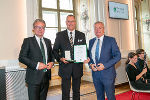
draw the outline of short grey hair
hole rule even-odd
[[[98,21],[93,24],[95,25],[100,23],[103,24],[104,27],[104,23],[102,21]]]
[[[43,27],[46,27],[46,24],[44,20],[42,19],[36,19],[33,23],[33,29],[35,27],[35,23],[40,22],[42,22],[45,26]]]
[[[66,19],[66,21],[68,17],[74,17],[74,19],[76,19],[74,15],[71,14],[67,15]]]

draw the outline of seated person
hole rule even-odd
[[[132,86],[133,87],[136,89],[143,90],[150,90],[150,83],[146,80],[143,78],[143,75],[147,72],[147,68],[144,68],[141,73],[138,68],[137,68],[135,64],[137,61],[137,56],[134,52],[130,52],[128,55],[128,60],[126,62],[127,66],[126,64],[126,71],[129,79]]]
[[[138,49],[137,48],[136,53],[138,57],[138,59],[135,65],[139,68],[140,72],[142,72],[143,68],[146,67],[147,68],[147,72],[145,76],[143,77],[149,79],[150,79],[150,71],[146,63],[146,57],[143,57],[147,55],[144,55],[144,53],[145,51],[142,49]]]

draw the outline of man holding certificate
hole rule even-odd
[[[115,94],[114,96],[115,91],[115,87],[114,85],[116,74],[115,68],[115,64],[121,59],[121,54],[117,44],[115,38],[104,35],[104,24],[101,22],[96,22],[94,25],[94,30],[96,37],[90,40],[89,43],[89,55],[90,61],[89,63],[92,70],[92,72],[93,82],[96,90],[97,96],[97,100],[105,100],[105,91],[108,99],[109,100],[115,100]]]
[[[62,100],[70,100],[70,95],[71,81],[71,77],[72,79],[73,99],[74,100],[80,100],[80,88],[81,78],[83,75],[83,61],[87,59],[86,50],[86,42],[84,33],[80,32],[76,30],[75,29],[76,25],[76,21],[74,16],[72,15],[68,15],[66,19],[66,21],[67,29],[63,31],[57,33],[57,34],[54,45],[53,50],[56,59],[59,63],[59,75],[62,79],[62,85],[61,83],[62,91]],[[81,55],[82,52],[84,52],[85,53]]]

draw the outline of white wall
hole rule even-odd
[[[26,37],[27,31],[27,24],[26,7],[26,0],[1,0],[0,7],[0,14],[1,12],[0,19],[0,51],[0,60],[13,60],[18,58],[18,56],[22,42],[24,37]]]

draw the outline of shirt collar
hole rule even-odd
[[[69,31],[68,28],[67,31],[69,35],[70,33],[71,32],[73,33],[71,34],[75,34],[75,30],[71,31]]]
[[[70,32],[71,32],[72,32],[72,36],[74,40],[75,34],[75,30],[71,31],[69,31],[67,28],[68,37],[70,38]]]
[[[40,42],[40,38],[39,37],[35,35],[36,40],[39,40]],[[43,40],[43,36],[41,39]]]
[[[99,38],[96,37],[96,40],[100,39],[100,41],[103,41],[104,35],[103,35]]]

